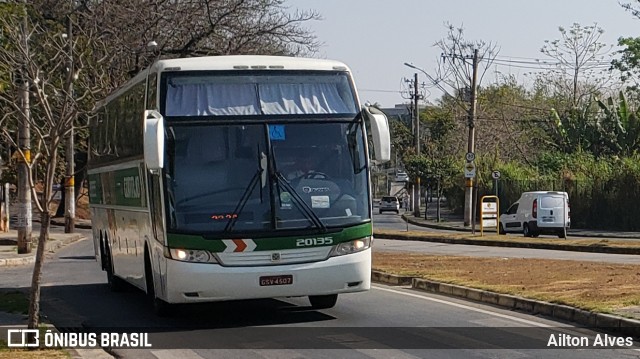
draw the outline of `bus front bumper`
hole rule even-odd
[[[193,263],[171,260],[167,260],[166,283],[166,298],[161,298],[170,303],[190,303],[248,299],[337,294],[369,290],[371,282],[371,248],[358,253],[334,257],[319,262],[285,265],[246,267],[224,267],[217,264]],[[260,278],[272,276],[288,276],[292,276],[292,284],[270,285],[260,285]]]

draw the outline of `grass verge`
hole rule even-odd
[[[23,293],[18,291],[5,291],[7,292],[0,291],[0,311],[8,312],[9,313],[28,314],[28,300],[27,296]]]
[[[515,258],[480,258],[460,256],[439,256],[399,252],[373,252],[373,269],[399,275],[416,277],[449,283],[571,306],[587,310],[631,316],[635,312],[640,310],[640,265],[617,264],[580,261]]]

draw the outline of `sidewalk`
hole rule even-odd
[[[31,264],[35,262],[36,245],[39,237],[39,228],[35,228],[32,232],[32,242],[34,246],[31,253],[25,254],[17,254],[16,246],[17,246],[18,232],[11,223],[11,229],[7,232],[0,232],[0,267],[5,266],[13,266]],[[83,238],[84,236],[78,233],[64,233],[61,227],[64,227],[64,218],[54,218],[51,222],[51,229],[49,235],[49,240],[46,244],[45,253],[51,253],[67,245]],[[76,228],[91,228],[91,224],[90,220],[76,219]],[[33,224],[40,225],[35,220]]]

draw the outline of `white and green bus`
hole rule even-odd
[[[327,60],[266,56],[224,56],[159,60],[100,103],[90,126],[89,186],[95,252],[113,290],[118,290],[125,281],[146,291],[159,314],[167,313],[171,303],[192,303],[242,299],[308,296],[313,308],[334,307],[338,294],[370,289],[372,229],[372,207],[370,183],[370,164],[389,160],[390,145],[387,118],[374,108],[361,107],[350,71],[343,63]]]

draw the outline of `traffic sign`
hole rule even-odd
[[[467,152],[469,153],[466,153],[465,158],[467,162],[473,162],[475,159],[475,153],[471,152]]]
[[[476,167],[474,163],[473,162],[469,162],[465,164],[464,167],[465,178],[474,178],[476,175]]]
[[[500,179],[501,175],[500,171],[496,170],[493,170],[491,175],[494,180],[496,180]]]

